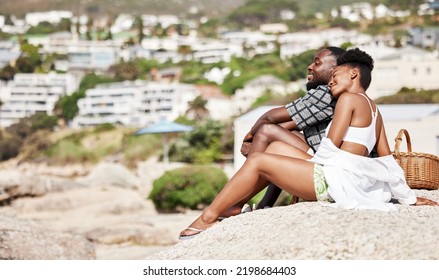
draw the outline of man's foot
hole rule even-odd
[[[221,214],[218,219],[220,221],[226,218],[228,218],[236,215],[241,214],[242,206],[236,205],[234,205]]]

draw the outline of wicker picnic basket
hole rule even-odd
[[[439,157],[431,154],[414,152],[411,151],[411,141],[407,130],[401,129],[395,139],[395,147],[393,155],[397,162],[404,171],[407,184],[413,189],[429,189],[434,190],[439,188]],[[407,152],[400,152],[400,146],[403,134],[405,135],[407,146]]]

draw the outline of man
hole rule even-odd
[[[245,157],[255,152],[263,152],[267,148],[269,144],[275,141],[282,141],[298,148],[306,152],[311,148],[315,153],[324,134],[326,128],[333,116],[333,110],[335,106],[335,102],[327,85],[331,78],[333,69],[337,66],[337,58],[346,51],[337,47],[326,47],[316,53],[312,63],[308,67],[308,71],[307,94],[303,97],[296,100],[282,107],[278,107],[270,110],[261,116],[244,138],[241,150],[241,152]],[[266,207],[272,207],[282,190],[271,183],[257,208],[262,209]],[[247,198],[228,210],[223,216],[226,217],[239,214],[244,204],[256,194],[250,194]]]

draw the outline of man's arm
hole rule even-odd
[[[258,119],[255,123],[251,129],[245,136],[242,143],[241,148],[241,153],[246,157],[249,151],[250,151],[253,139],[254,136],[262,125],[267,124],[275,124],[284,127],[285,129],[292,130],[297,127],[294,121],[292,121],[285,107],[278,107],[270,110],[265,113],[260,117]]]
[[[294,129],[296,126],[292,120],[285,107],[278,107],[270,110],[265,113],[260,117],[258,119],[253,126],[250,131],[246,134],[244,138],[244,142],[251,142],[258,129],[264,124],[277,124],[282,126],[290,130]]]

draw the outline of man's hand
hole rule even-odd
[[[248,154],[250,150],[252,143],[250,142],[243,142],[241,148],[241,150],[240,150],[243,156],[247,157]]]
[[[417,201],[415,205],[416,206],[426,206],[424,205],[431,206],[439,206],[439,203],[435,201],[425,198],[419,197],[418,198],[417,196]]]
[[[246,134],[243,140],[243,143],[241,147],[241,151],[242,155],[247,156],[250,150],[252,144],[253,136],[250,132]]]
[[[250,132],[246,134],[243,140],[243,142],[252,142],[253,138],[253,136]]]

